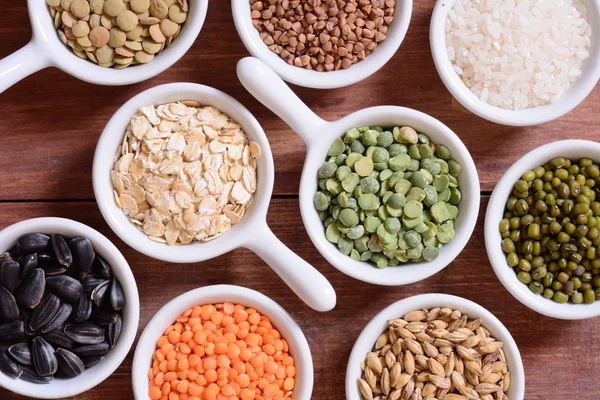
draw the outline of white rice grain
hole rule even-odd
[[[579,0],[563,0],[559,1],[543,0],[457,0],[445,23],[447,55],[455,71],[469,88],[483,101],[495,106],[516,110],[544,105],[558,100],[581,73],[584,60],[588,59],[591,39],[591,28],[586,19],[586,10]]]

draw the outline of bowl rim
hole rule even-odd
[[[102,255],[107,261],[112,260],[110,264],[122,285],[126,295],[127,303],[123,311],[124,321],[123,331],[116,346],[110,352],[108,358],[78,377],[67,380],[57,380],[45,385],[34,384],[18,379],[14,379],[0,373],[0,386],[20,395],[46,399],[58,399],[78,395],[96,386],[111,376],[120,366],[126,357],[134,342],[137,332],[140,310],[139,296],[134,276],[129,265],[123,255],[112,242],[99,232],[92,228],[79,222],[70,219],[53,217],[44,217],[23,220],[11,225],[0,231],[0,246],[8,245],[12,246],[21,234],[38,231],[68,235],[73,233],[87,237],[92,243],[97,253]],[[55,382],[69,382],[59,387],[54,386]]]
[[[301,329],[290,315],[276,302],[258,291],[239,286],[222,284],[202,287],[191,290],[176,297],[164,305],[152,318],[143,331],[137,345],[133,360],[132,371],[132,383],[135,400],[146,400],[148,388],[148,369],[151,364],[151,357],[155,349],[155,342],[169,325],[173,323],[178,316],[186,310],[196,305],[221,303],[226,301],[242,304],[256,309],[269,318],[286,339],[290,347],[290,352],[295,360],[297,372],[293,400],[310,400],[314,382],[312,356],[308,343]]]
[[[208,1],[202,0],[190,0],[191,5],[187,19],[182,26],[180,34],[169,47],[159,54],[149,63],[125,69],[104,68],[97,65],[88,60],[84,60],[78,57],[65,45],[60,41],[49,13],[47,4],[38,0],[28,0],[28,10],[32,27],[32,41],[35,45],[37,54],[46,59],[48,64],[56,67],[81,80],[95,84],[112,86],[134,84],[152,78],[169,68],[183,57],[195,42],[204,24],[208,8]]]
[[[396,2],[395,16],[385,40],[380,43],[375,51],[364,59],[345,70],[322,72],[308,70],[288,64],[268,48],[261,39],[258,32],[252,23],[250,3],[245,0],[231,0],[234,22],[238,33],[247,50],[255,57],[263,61],[287,82],[300,86],[319,89],[330,89],[348,86],[365,79],[379,70],[391,59],[398,50],[404,39],[409,26],[412,14],[413,0],[400,0]],[[398,12],[400,12],[400,18],[396,18]]]
[[[399,318],[409,312],[425,308],[442,307],[446,306],[468,314],[472,317],[482,318],[484,326],[499,340],[504,342],[503,350],[505,351],[511,374],[511,390],[516,393],[510,396],[512,400],[523,400],[525,389],[525,372],[518,347],[511,334],[498,318],[482,306],[468,299],[452,295],[436,293],[427,293],[408,297],[391,304],[378,313],[363,329],[354,344],[349,358],[346,372],[345,387],[347,400],[361,400],[356,383],[357,379],[361,376],[360,362],[364,361],[366,355],[372,348],[377,339],[386,328],[388,319]]]
[[[582,75],[571,85],[564,96],[554,103],[547,105],[521,110],[509,110],[490,105],[480,100],[462,81],[453,68],[446,51],[445,28],[446,17],[456,0],[437,1],[433,11],[430,27],[430,46],[436,69],[445,86],[456,100],[466,108],[480,117],[495,123],[510,126],[530,126],[545,123],[561,117],[576,108],[591,92],[600,78],[600,36],[596,33],[592,33],[592,42],[590,48],[590,56],[585,62]],[[600,25],[600,5],[595,1],[587,1],[587,6],[590,24]]]
[[[260,124],[247,108],[228,94],[211,87],[194,83],[179,82],[156,86],[136,94],[118,109],[107,123],[98,141],[94,155],[93,168],[93,184],[95,197],[102,215],[110,227],[123,241],[136,250],[153,258],[167,262],[184,263],[201,262],[215,257],[247,244],[253,227],[265,225],[266,217],[274,183],[274,164],[269,142]],[[152,241],[146,234],[135,228],[115,202],[113,192],[113,186],[108,171],[112,169],[114,155],[125,134],[125,129],[138,107],[150,104],[157,105],[180,100],[198,100],[204,105],[214,105],[216,101],[224,106],[217,107],[239,123],[250,139],[258,142],[261,150],[257,171],[257,188],[252,205],[247,209],[243,219],[222,236],[208,242],[194,242],[184,245],[169,245]]]
[[[458,136],[447,126],[435,118],[416,110],[397,106],[378,106],[360,110],[334,122],[327,123],[320,130],[320,140],[309,146],[301,177],[299,202],[303,221],[308,235],[317,249],[326,260],[344,274],[367,283],[388,286],[406,285],[428,278],[448,266],[462,251],[472,236],[479,215],[480,199],[480,189],[477,168],[467,148]],[[432,262],[409,263],[383,269],[379,269],[367,262],[355,261],[340,253],[325,237],[325,231],[312,202],[314,192],[318,190],[316,176],[317,169],[325,159],[327,151],[333,139],[342,135],[345,130],[358,126],[369,125],[387,125],[380,122],[384,119],[396,121],[389,125],[408,125],[425,134],[435,142],[442,143],[434,138],[438,136],[445,139],[443,143],[451,150],[453,158],[461,160],[462,171],[460,181],[461,192],[464,194],[458,209],[465,210],[459,216],[461,225],[454,239],[440,250],[440,256]]]
[[[525,171],[543,164],[555,157],[561,156],[578,158],[586,155],[600,163],[600,143],[584,140],[562,140],[543,145],[529,152],[514,163],[504,174],[498,182],[491,196],[487,207],[484,228],[485,243],[487,255],[496,275],[506,289],[511,294],[524,305],[541,314],[553,318],[569,320],[585,319],[600,316],[600,301],[593,304],[560,304],[531,292],[527,286],[519,281],[516,275],[506,262],[506,256],[501,248],[501,237],[498,227],[503,215],[499,211],[504,209],[512,187]]]

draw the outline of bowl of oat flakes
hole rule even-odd
[[[266,261],[302,300],[315,309],[325,311],[332,309],[336,303],[335,291],[323,275],[280,242],[267,225],[266,216],[274,182],[274,165],[269,143],[261,126],[248,110],[232,97],[216,89],[192,83],[176,83],[158,86],[142,92],[125,103],[108,122],[98,142],[94,157],[93,180],[95,196],[102,215],[117,235],[134,249],[151,257],[168,262],[191,263],[204,261],[241,247],[249,248]]]

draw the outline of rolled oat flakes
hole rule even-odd
[[[183,101],[156,106],[152,105],[141,107],[131,120],[122,143],[117,152],[111,176],[116,201],[118,205],[134,224],[154,241],[171,244],[185,244],[195,241],[209,241],[223,234],[242,219],[247,208],[251,205],[257,184],[257,160],[260,155],[260,148],[256,142],[251,142],[236,121],[212,106],[202,106],[196,101]]]

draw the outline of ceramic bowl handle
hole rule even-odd
[[[245,246],[254,252],[266,262],[292,290],[303,301],[313,309],[323,312],[333,309],[336,304],[336,294],[334,289],[325,277],[311,265],[298,256],[280,241],[273,233],[265,222],[261,228],[256,228],[252,236]]]
[[[19,81],[37,71],[38,71],[51,65],[44,52],[40,51],[37,44],[33,40],[24,47],[12,54],[0,60],[0,94]]]
[[[237,75],[244,87],[258,100],[288,124],[304,141],[308,148],[312,140],[319,140],[314,131],[319,131],[327,122],[320,118],[305,105],[278,75],[262,61],[253,57],[247,57],[240,60],[237,65]]]

